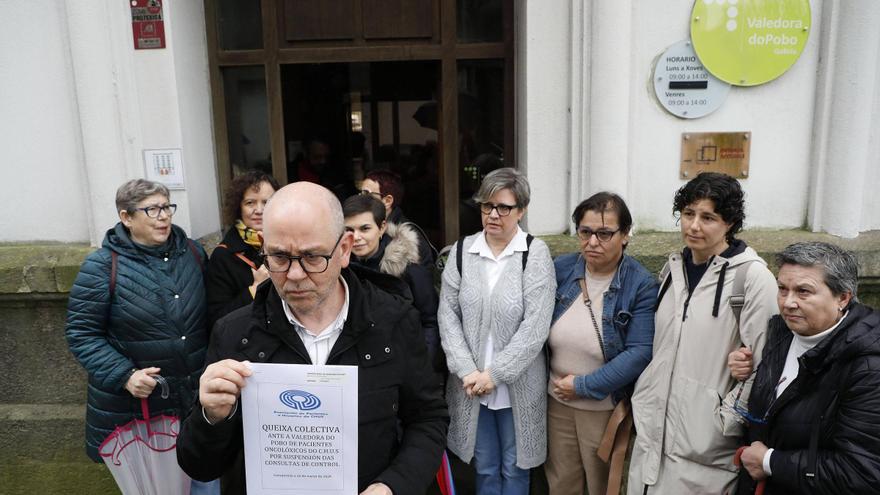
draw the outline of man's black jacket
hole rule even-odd
[[[377,288],[374,284],[360,278],[379,278],[379,285],[388,286],[390,277],[356,269],[343,269],[342,274],[349,288],[349,309],[345,325],[329,356],[327,364],[342,365],[357,365],[359,369],[358,491],[375,482],[386,483],[396,495],[424,493],[439,465],[442,452],[446,444],[448,417],[445,401],[428,359],[418,313],[408,303]],[[280,298],[270,282],[260,285],[252,306],[235,311],[217,323],[207,357],[208,364],[227,358],[243,361],[275,363],[310,364],[309,355],[283,311]],[[196,405],[182,426],[177,446],[178,464],[194,479],[208,481],[228,472],[240,482],[235,486],[225,485],[225,493],[244,493],[243,438],[240,406],[232,418],[212,426],[203,419],[200,405]]]
[[[750,424],[746,444],[760,440],[774,450],[770,464],[772,475],[767,481],[765,494],[857,494],[880,493],[880,313],[855,302],[846,317],[832,334],[799,358],[799,372],[794,380],[776,399],[776,391],[792,339],[792,334],[780,316],[774,316],[770,321],[765,348],[749,401],[750,414],[757,419],[766,418],[767,424]],[[740,473],[737,494],[753,494],[756,486],[744,469]]]

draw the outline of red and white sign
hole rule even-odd
[[[131,0],[132,29],[135,49],[154,49],[165,48],[165,36],[162,6],[162,0]]]

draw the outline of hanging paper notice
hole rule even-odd
[[[358,401],[358,369],[354,366],[327,366],[251,363],[253,374],[248,379],[241,396],[247,488],[249,495],[312,495],[316,493],[327,495],[357,495]]]

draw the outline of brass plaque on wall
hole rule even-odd
[[[704,171],[720,172],[742,180],[749,176],[749,165],[751,132],[714,132],[712,133],[682,133],[680,178],[689,179]]]

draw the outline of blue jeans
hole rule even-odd
[[[220,495],[220,482],[219,478],[208,482],[201,482],[196,480],[192,480],[190,495]]]
[[[477,435],[474,456],[476,475],[476,492],[480,495],[529,495],[529,471],[516,467],[516,439],[511,408],[492,410],[481,404],[477,428]]]

